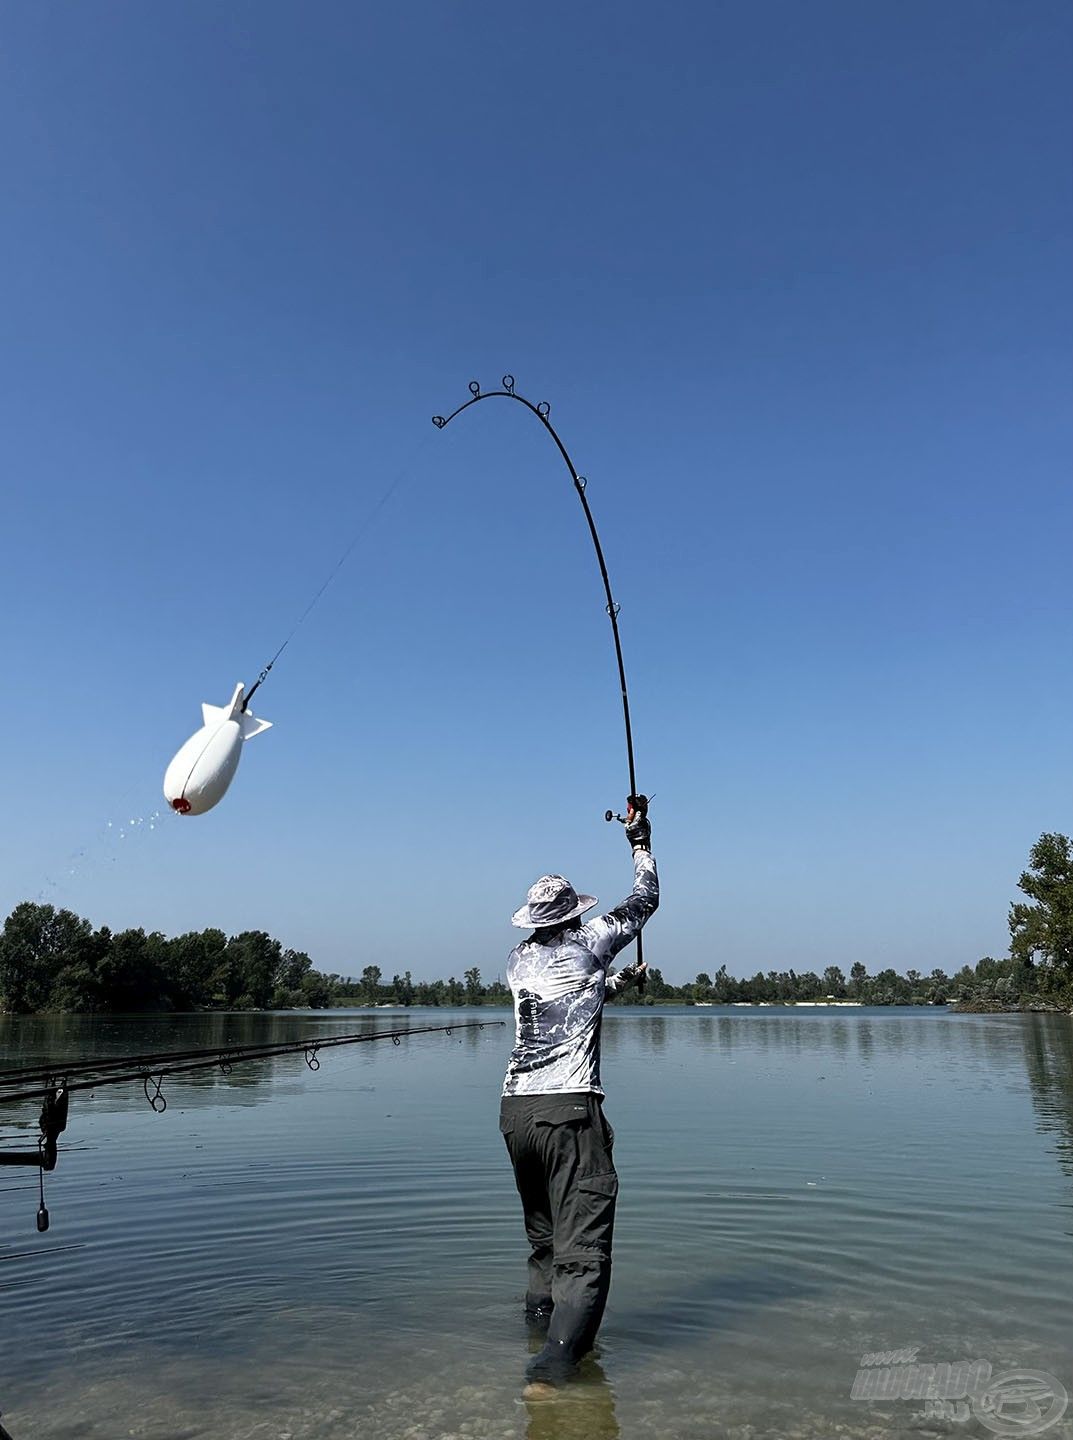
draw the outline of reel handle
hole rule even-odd
[[[627,798],[635,813],[643,817],[647,815],[648,807],[654,796],[635,795]],[[628,818],[607,808],[604,817],[606,823],[615,820],[624,825],[628,823]]]

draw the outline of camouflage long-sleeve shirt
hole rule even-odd
[[[632,981],[637,969],[631,965],[609,974],[612,958],[636,937],[659,903],[659,882],[654,858],[646,850],[634,850],[635,885],[631,895],[609,912],[586,923],[573,925],[546,936],[546,944],[533,937],[517,946],[509,956],[506,975],[515,1001],[516,1043],[509,1060],[503,1095],[590,1092],[603,1095],[600,1079],[600,1036],[604,999]]]

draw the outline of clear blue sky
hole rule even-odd
[[[550,440],[520,408],[489,401],[437,435],[428,420],[508,371],[551,411],[589,484],[621,606],[642,786],[649,789],[666,899],[649,938],[651,960],[675,981],[712,968],[955,967],[1006,947],[1005,911],[1032,841],[1045,829],[1071,830],[1069,90],[1073,12],[1065,1],[612,5],[109,3],[7,6],[0,22],[3,322],[0,380],[4,733],[0,907],[40,895],[111,926],[266,928],[328,969],[496,974],[513,937],[507,919],[538,872],[556,868],[611,903],[629,886],[626,844],[600,817],[626,790],[610,632],[580,510]],[[252,681],[393,476],[404,482],[280,661],[256,706],[276,727],[249,746],[231,793],[208,817],[115,831],[156,809],[169,756],[239,679]]]

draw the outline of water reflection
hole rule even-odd
[[[648,1044],[648,1047],[654,1050],[664,1050],[667,1042],[667,1020],[661,1016],[654,1016],[644,1028],[644,1037]]]
[[[0,1069],[54,1066],[62,1072],[64,1063],[154,1053],[292,1043],[347,1034],[399,1033],[431,1026],[481,1022],[487,1027],[503,1017],[471,1010],[465,1017],[387,1009],[251,1013],[212,1012],[166,1016],[0,1016]],[[252,1104],[268,1097],[279,1080],[301,1081],[311,1070],[302,1052],[220,1066],[164,1077],[163,1097],[179,1095],[184,1106],[199,1108],[231,1103]],[[137,1080],[72,1092],[71,1126],[80,1108],[90,1103],[96,1113],[116,1113],[146,1107],[147,1097]],[[6,1102],[0,1090],[0,1133],[36,1131],[40,1101]],[[458,1029],[442,1039],[475,1050],[481,1043],[482,1029]],[[320,1061],[325,1068],[348,1052],[342,1047],[321,1052]]]
[[[874,1037],[872,1025],[868,1020],[862,1017],[854,1035],[858,1057],[866,1062],[871,1059],[874,1049]]]
[[[1055,1149],[1059,1163],[1068,1173],[1073,1174],[1073,1021],[1070,1017],[1033,1014],[1022,1017],[1020,1026],[1031,1091],[1041,1132],[1056,1137]]]
[[[580,1376],[571,1384],[559,1391],[552,1399],[524,1402],[528,1418],[526,1440],[617,1440],[621,1433],[617,1418],[613,1391],[601,1364],[595,1359],[591,1358],[582,1364]]]
[[[557,1401],[526,1406],[518,1398],[526,1348],[516,1320],[524,1287],[515,1190],[495,1119],[510,1030],[465,1031],[325,1052],[315,1075],[297,1055],[183,1083],[165,1117],[151,1114],[137,1085],[76,1100],[68,1133],[71,1151],[48,1181],[53,1232],[35,1235],[36,1194],[0,1193],[0,1290],[17,1324],[1,1325],[5,1422],[18,1440],[194,1433],[232,1440],[286,1433],[321,1440],[400,1440],[458,1434],[473,1440],[638,1440],[903,1435],[910,1416],[865,1411],[848,1397],[859,1354],[921,1341],[929,1361],[984,1354],[998,1365],[1050,1371],[1073,1388],[1068,1359],[1070,1177],[1073,1173],[1073,1023],[1066,1017],[955,1017],[932,1011],[806,1013],[632,1008],[608,1013],[604,1072],[622,1182],[614,1283],[599,1360]],[[45,1051],[73,1055],[241,1043],[472,1020],[473,1010],[0,1021],[6,1065],[40,1062]]]
[[[699,1333],[710,1336],[721,1330],[748,1324],[761,1325],[763,1311],[776,1308],[790,1300],[800,1300],[819,1294],[820,1287],[793,1265],[757,1263],[727,1272],[720,1260],[695,1278],[682,1282],[663,1303],[641,1305],[615,1312],[615,1329],[643,1344],[648,1351],[665,1351],[693,1343]]]

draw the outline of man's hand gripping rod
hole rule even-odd
[[[626,827],[626,833],[633,849],[640,845],[646,849],[650,848],[651,828],[647,817],[648,807],[652,797],[632,793],[627,799],[627,812],[625,816],[616,813],[609,809],[605,811],[605,822],[616,820]],[[640,931],[637,936],[637,973],[636,982],[639,995],[644,993],[646,986],[646,963],[643,957],[643,937]]]

